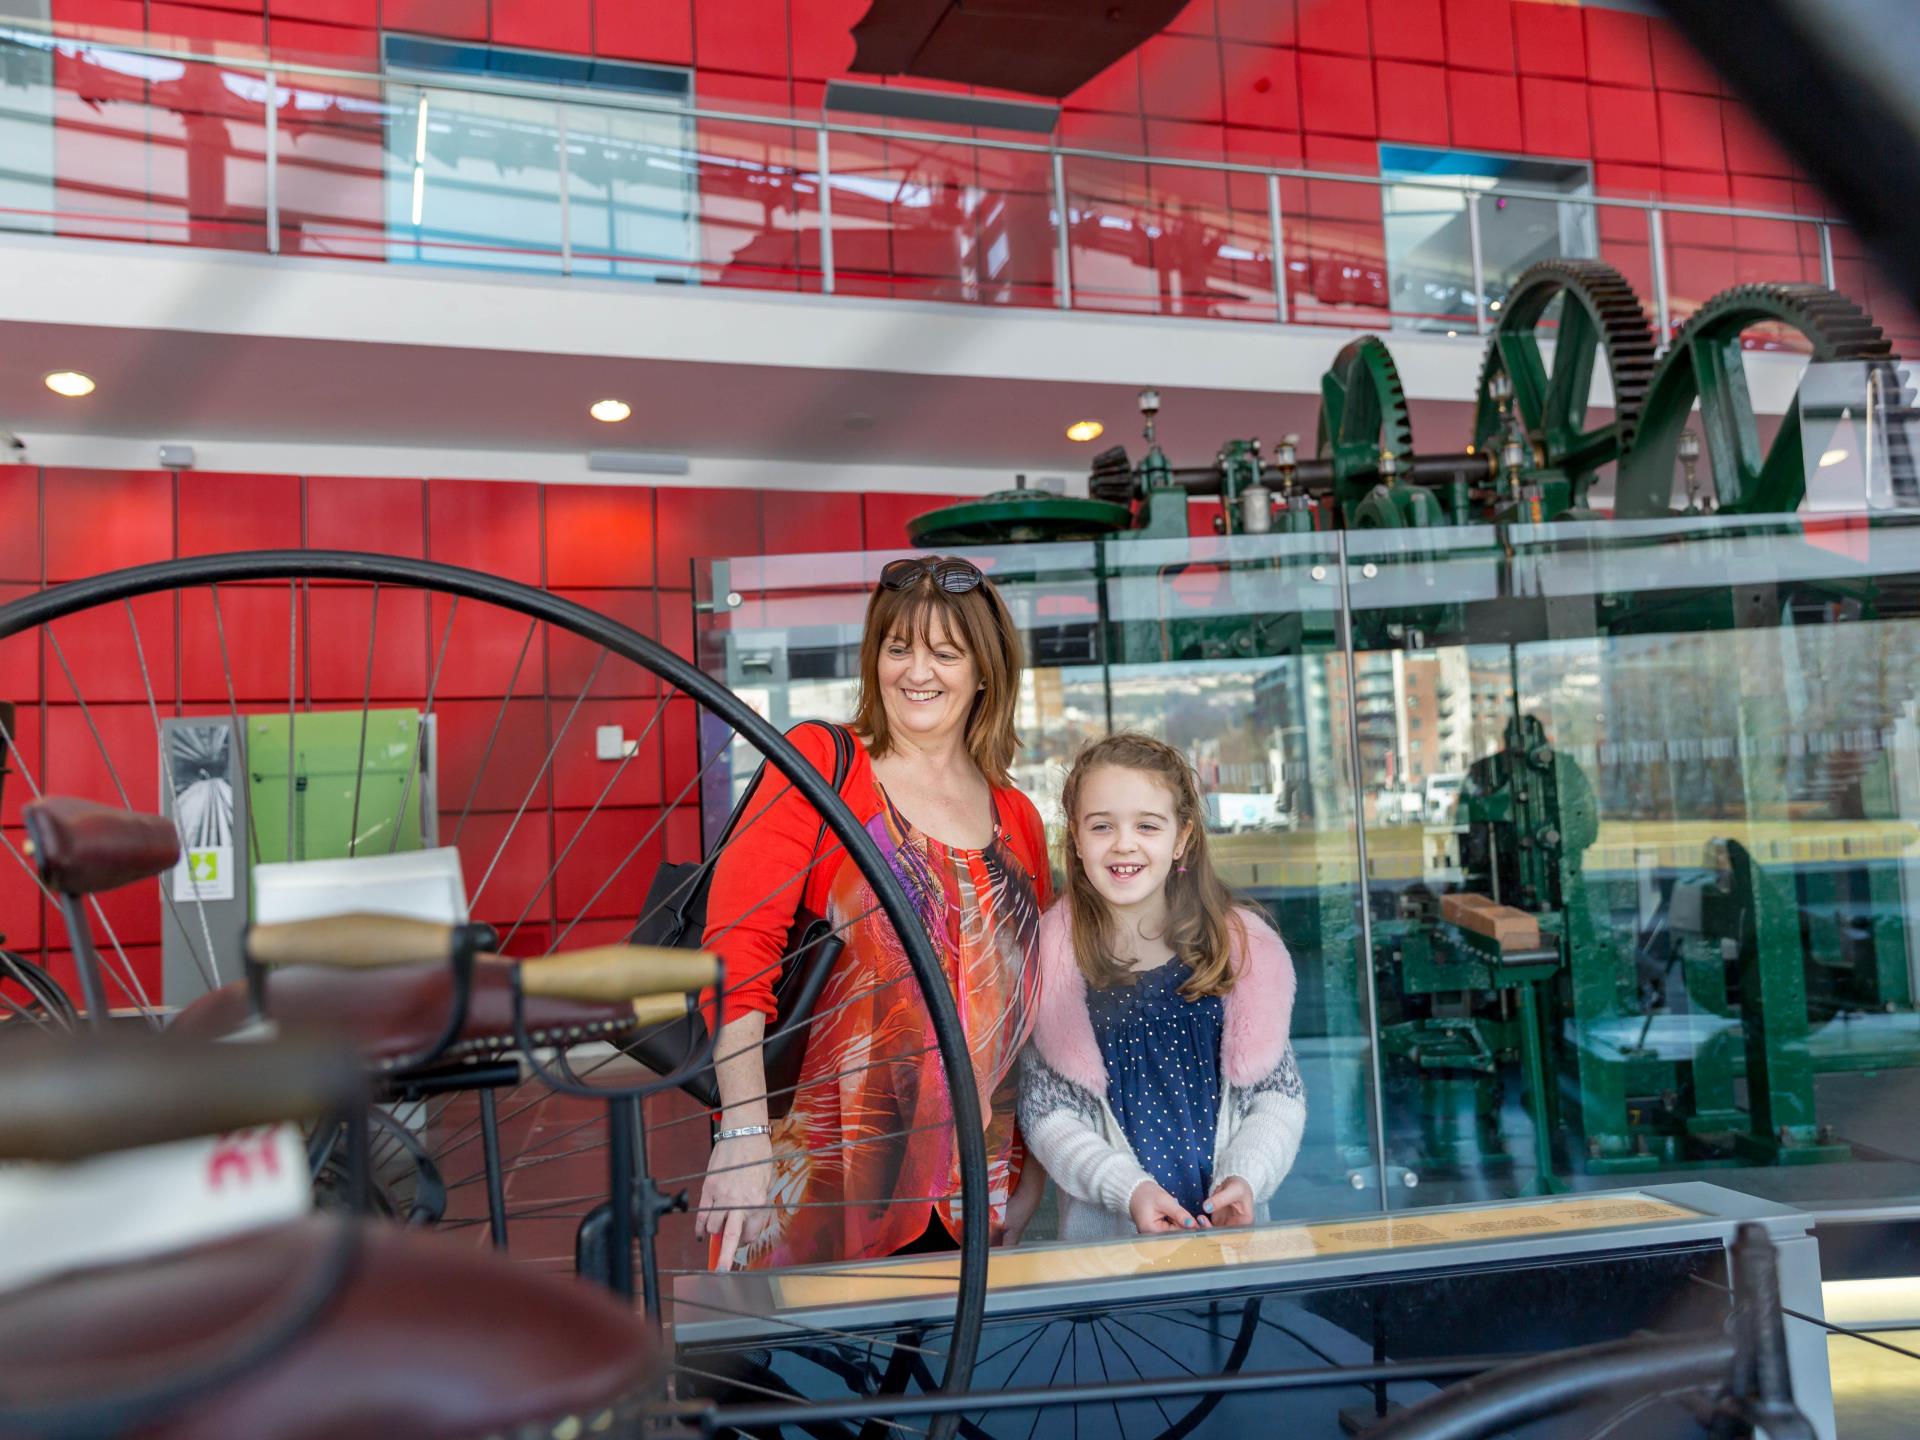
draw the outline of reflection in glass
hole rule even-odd
[[[1467,211],[1472,192],[1541,192],[1591,196],[1591,176],[1585,164],[1517,159],[1453,151],[1431,151],[1388,145],[1381,148],[1382,196],[1391,308],[1400,324],[1422,330],[1464,330],[1473,327],[1478,306],[1503,301],[1511,282],[1538,260],[1556,257],[1588,257],[1596,254],[1592,206],[1514,193],[1488,193],[1479,204],[1479,242],[1486,294],[1474,294],[1473,228]]]
[[[1373,1146],[1371,1066],[1351,842],[1352,796],[1340,707],[1342,667],[1335,640],[1331,537],[1274,535],[1197,541],[1138,540],[1002,547],[968,552],[997,582],[1022,632],[1028,659],[1017,722],[1023,745],[1012,772],[1059,840],[1061,788],[1068,764],[1083,742],[1130,727],[1167,739],[1191,757],[1206,790],[1215,858],[1229,884],[1271,913],[1292,954],[1299,984],[1291,1036],[1308,1095],[1308,1138],[1269,1212],[1276,1219],[1377,1209],[1380,1179]],[[740,558],[700,567],[699,662],[779,724],[851,715],[866,593],[889,553],[860,556]],[[721,823],[752,759],[743,751],[707,813]]]

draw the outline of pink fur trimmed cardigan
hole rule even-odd
[[[1019,1113],[1024,1141],[1060,1189],[1061,1240],[1091,1239],[1135,1233],[1127,1210],[1134,1188],[1152,1177],[1138,1162],[1107,1102],[1108,1078],[1089,1015],[1086,983],[1072,952],[1069,907],[1060,902],[1043,917],[1039,938],[1041,996],[1032,1038],[1023,1056]],[[1288,1037],[1296,986],[1293,965],[1283,942],[1259,913],[1243,906],[1236,911],[1235,985],[1225,998],[1221,1061],[1223,1092],[1212,1171],[1217,1181],[1235,1175],[1246,1181],[1258,1206],[1265,1205],[1291,1167],[1305,1129],[1305,1095]]]

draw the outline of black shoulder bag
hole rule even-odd
[[[782,953],[781,971],[774,984],[776,1013],[764,1044],[769,1112],[777,1118],[790,1108],[805,1048],[804,1034],[818,996],[845,942],[828,921],[800,907],[796,910]],[[705,932],[713,865],[742,823],[743,813],[767,772],[764,762],[736,808],[711,855],[699,862],[660,865],[629,943],[679,948],[700,948]],[[667,1075],[687,1065],[707,1048],[710,1033],[702,1006],[690,1000],[686,1016],[654,1026],[624,1048],[656,1074]],[[856,741],[846,726],[808,721],[830,731],[835,744],[834,791],[839,794],[852,768]],[[688,1078],[681,1087],[709,1110],[721,1108],[715,1069],[709,1064]],[[824,817],[809,858],[816,861],[827,833]],[[804,890],[805,880],[773,876],[773,884],[792,882]]]

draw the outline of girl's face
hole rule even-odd
[[[877,668],[878,681],[890,731],[923,742],[941,740],[965,726],[980,685],[979,670],[971,656],[961,649],[946,629],[942,616],[934,615],[927,640],[899,632],[889,636],[881,648]]]
[[[1073,833],[1079,860],[1098,894],[1117,910],[1131,910],[1146,903],[1159,903],[1190,829],[1179,822],[1176,796],[1152,773],[1106,764],[1087,774],[1080,785]]]

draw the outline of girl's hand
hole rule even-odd
[[[750,1136],[721,1141],[713,1147],[695,1218],[695,1238],[704,1239],[717,1235],[721,1241],[716,1269],[731,1269],[739,1246],[754,1243],[767,1229],[771,1215],[767,1207],[773,1173],[771,1139],[767,1136]]]
[[[1150,1180],[1137,1185],[1129,1201],[1129,1215],[1139,1234],[1152,1234],[1199,1228],[1195,1218],[1186,1212],[1162,1186]]]
[[[1215,1227],[1247,1226],[1254,1223],[1254,1204],[1251,1188],[1245,1180],[1234,1175],[1218,1182],[1202,1208]]]
[[[997,1243],[1006,1246],[1018,1245],[1044,1194],[1047,1176],[1039,1161],[1030,1154],[1026,1156],[1020,1179],[1006,1205],[1003,1230]]]

